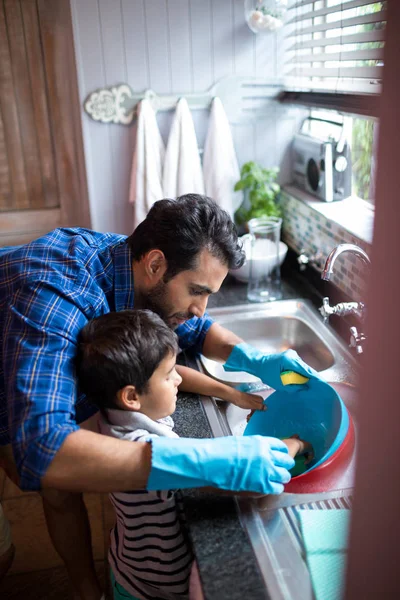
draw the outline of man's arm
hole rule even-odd
[[[52,462],[57,456],[60,463],[60,475],[65,476],[68,471],[63,460],[65,449],[76,448],[81,440],[84,445],[81,466],[75,464],[79,459],[73,459],[68,452],[70,470],[85,469],[80,483],[93,476],[88,468],[87,453],[92,452],[95,457],[97,452],[86,439],[101,439],[100,435],[80,431],[76,421],[77,385],[75,371],[76,342],[79,330],[87,323],[88,318],[80,304],[80,297],[69,292],[66,281],[55,275],[51,282],[28,282],[18,290],[10,301],[4,320],[3,343],[4,374],[10,436],[22,489],[38,489]],[[70,476],[62,489],[70,489]]]
[[[64,442],[41,481],[42,488],[53,488],[61,490],[85,492],[101,492],[126,491],[136,489],[142,489],[146,487],[151,467],[151,443],[131,442],[117,439],[81,429],[69,435]],[[312,445],[295,436],[282,441],[288,448],[289,455],[293,457],[300,453],[312,452]],[[238,495],[246,497],[259,496],[251,492],[231,492],[205,486],[201,491],[227,495]]]
[[[60,448],[54,457],[41,481],[41,487],[46,488],[55,488],[61,490],[85,492],[105,492],[126,491],[136,489],[142,489],[146,487],[151,467],[151,443],[125,441],[81,429],[68,435]]]
[[[237,335],[214,322],[208,330],[204,340],[202,352],[207,358],[221,362],[225,362],[228,358],[235,346],[243,342]]]
[[[194,330],[198,336],[197,350],[210,359],[224,363],[223,368],[227,371],[244,371],[260,378],[262,382],[277,390],[286,388],[292,392],[298,391],[305,382],[311,377],[318,377],[317,372],[302,361],[297,352],[290,350],[273,354],[267,354],[245,342],[235,334],[216,323],[205,313],[204,318],[198,319],[200,327],[194,328],[188,327]],[[302,376],[302,380],[288,385],[286,381],[281,380],[281,374],[286,371],[291,371]],[[181,345],[182,349],[189,348],[190,344]]]

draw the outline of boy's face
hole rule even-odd
[[[152,419],[155,420],[171,415],[175,410],[178,387],[182,381],[182,379],[175,369],[176,361],[176,354],[168,354],[161,362],[149,380],[148,391],[137,396],[141,406],[140,411]]]

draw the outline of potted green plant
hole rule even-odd
[[[245,196],[244,200],[234,215],[236,225],[241,229],[250,219],[258,217],[267,217],[271,216],[280,217],[281,213],[280,209],[276,202],[277,197],[280,191],[280,187],[276,182],[279,171],[278,167],[268,169],[255,162],[251,161],[244,164],[241,169],[241,177],[234,187],[234,191],[245,190]]]

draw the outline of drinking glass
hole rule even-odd
[[[277,300],[282,298],[280,271],[279,247],[282,219],[277,217],[262,217],[251,219],[248,223],[251,240],[249,263],[249,275],[247,295],[248,300],[255,302],[265,302]]]

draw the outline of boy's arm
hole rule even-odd
[[[188,367],[177,365],[176,370],[182,378],[182,382],[179,387],[179,391],[195,393],[201,394],[207,396],[213,396],[232,403],[239,407],[246,409],[259,410],[265,410],[266,406],[263,403],[263,397],[242,392],[195,370]]]

